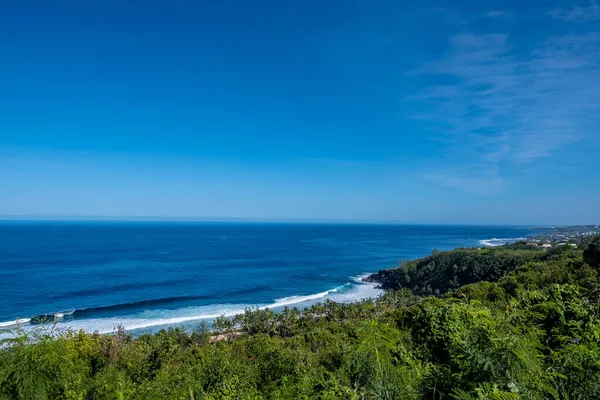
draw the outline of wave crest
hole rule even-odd
[[[526,240],[526,239],[521,237],[519,238],[495,238],[483,240],[478,241],[482,246],[487,247],[495,247],[517,242],[517,241]]]
[[[246,308],[273,309],[277,310],[287,306],[303,305],[308,306],[326,298],[342,303],[348,303],[370,297],[377,297],[382,291],[373,284],[362,282],[362,278],[370,274],[363,274],[351,278],[352,281],[332,289],[314,294],[289,296],[277,299],[268,304],[217,304],[202,306],[196,306],[174,309],[147,309],[137,314],[118,316],[99,316],[104,312],[142,309],[152,305],[158,305],[204,298],[204,296],[185,296],[161,299],[148,300],[117,305],[77,309],[67,312],[60,313],[62,317],[56,324],[61,327],[77,330],[81,329],[88,332],[111,333],[118,326],[122,326],[129,331],[140,330],[171,325],[179,325],[203,320],[210,321],[222,315],[229,317],[244,312]],[[16,325],[16,321],[0,322],[0,328],[6,328]],[[21,319],[17,321],[23,325],[32,325],[32,319]],[[58,314],[47,314],[56,316]]]

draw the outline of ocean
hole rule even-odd
[[[27,329],[31,329],[36,316],[60,316],[59,327],[92,332],[108,333],[120,326],[135,334],[155,331],[170,326],[183,326],[189,330],[204,320],[209,323],[219,315],[234,315],[249,307],[268,307],[276,309],[286,306],[301,308],[328,299],[340,302],[350,302],[381,294],[374,285],[361,282],[361,277],[382,269],[396,267],[400,261],[426,256],[435,248],[445,250],[459,247],[494,246],[535,233],[535,229],[524,227],[381,225],[359,224],[159,222],[90,222],[0,221],[0,328],[13,328],[17,320]]]

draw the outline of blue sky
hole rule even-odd
[[[597,223],[600,219],[600,2],[491,2],[311,1],[146,2],[130,1],[22,1],[4,3],[0,20],[0,214],[12,217],[31,216],[183,217],[417,222],[432,223],[558,224]]]

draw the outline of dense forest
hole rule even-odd
[[[388,290],[381,297],[351,304],[321,303],[302,310],[286,309],[280,312],[250,309],[232,319],[218,318],[211,333],[203,324],[191,333],[176,328],[134,338],[120,329],[110,336],[78,332],[58,332],[49,324],[31,334],[16,328],[13,339],[4,342],[0,355],[0,399],[466,399],[600,399],[600,238],[596,238],[577,248],[562,246],[547,250],[520,243],[491,249],[462,249],[435,253],[420,260],[402,263],[399,267],[370,276]],[[228,340],[215,341],[214,333]]]
[[[383,270],[371,276],[366,280],[380,283],[382,288],[396,290],[403,288],[408,288],[415,294],[424,296],[443,294],[467,284],[483,281],[495,282],[503,276],[519,267],[531,262],[540,261],[549,261],[555,259],[576,259],[581,256],[582,250],[567,245],[546,249],[520,242],[504,246],[476,249],[460,249],[444,252],[433,251],[432,255],[413,261],[402,262],[399,267],[387,270]]]

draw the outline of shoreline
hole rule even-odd
[[[36,317],[18,319],[0,322],[0,331],[19,328],[29,330],[41,325],[55,325],[61,329],[82,330],[89,333],[110,334],[119,326],[123,326],[126,331],[136,334],[150,333],[170,327],[184,327],[189,331],[203,322],[211,323],[220,316],[233,317],[239,314],[243,314],[246,309],[266,309],[278,311],[286,307],[303,309],[317,303],[329,300],[339,303],[348,303],[378,296],[382,291],[374,285],[361,280],[372,273],[362,273],[348,279],[347,283],[322,292],[306,295],[296,295],[277,299],[267,304],[223,304],[201,305],[196,307],[200,313],[203,309],[213,309],[213,312],[193,315],[174,316],[169,318],[148,318],[144,319],[133,314],[120,316],[95,318],[71,318],[73,311],[39,315],[50,318],[40,323],[32,322]],[[61,315],[58,319],[51,319],[55,315]],[[104,326],[99,329],[93,327]],[[0,338],[4,335],[0,332]]]
[[[212,304],[202,300],[195,304],[194,296],[178,296],[155,299],[136,301],[136,302],[77,309],[73,310],[52,312],[35,315],[31,318],[9,319],[0,323],[0,330],[16,327],[18,323],[29,328],[36,325],[31,321],[35,318],[47,318],[52,323],[56,315],[59,327],[90,332],[111,333],[117,325],[123,325],[128,332],[142,333],[153,332],[171,326],[183,326],[190,329],[202,321],[209,322],[222,315],[231,317],[242,312],[247,308],[267,308],[277,310],[286,306],[301,308],[329,299],[336,302],[347,303],[363,299],[376,297],[383,292],[377,284],[366,279],[382,270],[382,266],[386,269],[393,269],[398,263],[386,261],[386,265],[379,264],[379,268],[369,268],[373,273],[363,273],[348,277],[346,283],[321,292],[277,298],[268,302],[258,303],[218,303],[218,296]],[[442,251],[460,248],[469,248],[493,244],[491,247],[522,239],[524,237],[496,236],[504,239],[478,239],[483,236],[467,239],[466,234],[447,247],[441,247]],[[438,244],[424,236],[420,241],[434,246]],[[407,259],[417,260],[418,256],[411,256]],[[525,236],[534,236],[533,232]],[[398,261],[403,258],[398,256]],[[388,264],[391,268],[385,268]],[[182,301],[181,305],[176,303]]]

